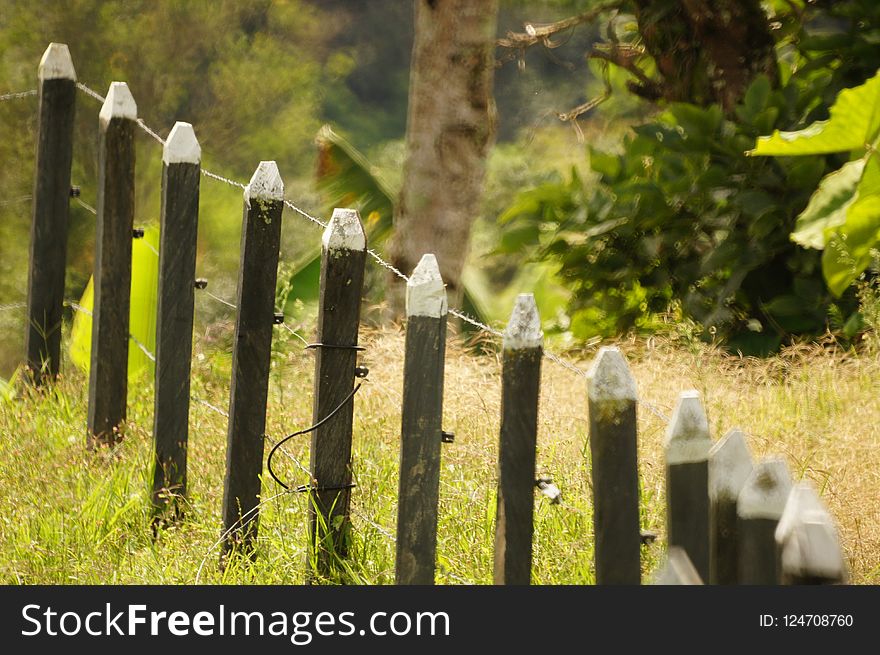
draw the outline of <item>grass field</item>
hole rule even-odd
[[[225,418],[202,403],[192,405],[189,462],[190,495],[186,521],[152,538],[149,501],[152,395],[149,380],[130,385],[128,437],[114,452],[85,452],[87,377],[71,368],[52,393],[34,392],[18,384],[15,398],[0,402],[0,583],[67,583],[219,583],[297,584],[304,581],[306,554],[306,498],[301,494],[278,496],[263,506],[256,564],[232,566],[223,575],[217,566],[226,435]],[[629,358],[640,391],[639,446],[643,528],[658,532],[661,539],[642,550],[645,577],[656,567],[664,548],[664,491],[662,441],[678,392],[693,387],[702,393],[715,440],[732,427],[742,428],[755,455],[780,454],[786,458],[794,477],[812,479],[839,524],[853,583],[880,584],[880,406],[877,396],[880,362],[872,349],[858,356],[831,346],[800,346],[766,360],[737,359],[694,340],[628,340],[618,344]],[[491,584],[495,497],[495,468],[499,421],[500,362],[496,356],[466,354],[453,338],[448,346],[444,429],[456,433],[455,443],[443,445],[437,582]],[[384,584],[393,582],[403,332],[388,330],[362,334],[370,380],[355,398],[355,433],[353,511],[354,543],[346,582]],[[553,506],[541,495],[536,498],[533,582],[541,584],[591,584],[593,561],[585,379],[545,359],[540,410],[538,471],[551,474],[563,493],[563,504]],[[296,339],[279,331],[271,376],[267,431],[274,439],[311,424],[312,355]],[[228,403],[229,327],[198,338],[193,371],[193,395],[224,410]],[[299,484],[308,480],[288,457],[276,460],[282,477]],[[308,436],[287,443],[291,457],[308,463]],[[595,349],[570,354],[585,370]],[[264,498],[282,491],[266,474]]]

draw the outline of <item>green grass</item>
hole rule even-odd
[[[87,378],[69,367],[53,391],[34,391],[18,384],[15,398],[0,403],[0,583],[300,584],[306,580],[307,500],[305,494],[286,494],[267,500],[282,490],[266,473],[255,563],[238,558],[223,572],[218,565],[227,419],[200,403],[192,404],[189,461],[189,493],[185,521],[152,535],[150,510],[152,390],[147,379],[130,385],[127,436],[117,449],[90,453],[85,450]],[[875,356],[856,356],[817,346],[793,349],[771,360],[737,360],[704,346],[637,341],[620,344],[629,357],[643,401],[639,414],[642,528],[659,532],[661,539],[643,549],[643,574],[646,580],[662,558],[664,513],[662,441],[666,423],[680,389],[698,388],[703,394],[715,439],[735,424],[744,429],[756,455],[779,453],[786,457],[795,476],[813,478],[837,519],[854,583],[880,583],[880,531],[876,503],[880,466],[880,413],[874,388],[879,366]],[[443,445],[436,582],[489,584],[492,580],[500,363],[495,356],[465,354],[452,339],[447,362],[444,429],[456,433],[455,443]],[[334,582],[393,584],[399,434],[403,336],[396,330],[364,333],[369,380],[355,399],[352,547],[346,566]],[[540,413],[538,473],[550,473],[564,494],[561,506],[536,495],[533,582],[541,584],[592,584],[593,560],[585,380],[545,359]],[[311,424],[312,354],[278,331],[271,374],[267,432],[275,439]],[[193,367],[193,394],[223,409],[228,405],[229,326],[197,341]],[[294,484],[309,482],[301,471],[284,455],[272,460],[281,478]],[[309,436],[287,443],[288,454],[307,464]],[[586,368],[591,352],[581,353]]]

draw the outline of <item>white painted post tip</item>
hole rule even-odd
[[[331,219],[323,234],[322,243],[327,250],[337,251],[341,250],[358,251],[366,250],[366,236],[357,209],[336,208],[333,212]]]
[[[784,459],[777,457],[771,457],[759,461],[740,492],[737,504],[737,513],[740,518],[749,519],[757,519],[780,520],[789,496],[792,484],[790,473]]]
[[[39,65],[38,76],[41,81],[51,79],[63,79],[76,80],[76,75],[71,56],[67,44],[54,42],[49,44],[42,57]]]
[[[637,391],[635,382],[624,356],[617,347],[601,347],[588,372],[588,391],[589,399],[594,402],[613,401],[637,401]]]
[[[669,425],[666,436],[666,456],[667,464],[675,464],[694,463],[707,460],[712,444],[709,434],[708,420],[698,393],[695,389],[681,393]]]
[[[408,317],[421,316],[439,318],[447,314],[447,295],[435,254],[424,254],[407,282],[406,299],[406,312]]]
[[[714,499],[725,498],[733,500],[737,499],[741,490],[754,469],[753,459],[746,442],[744,434],[738,429],[732,429],[720,440],[712,446],[709,452],[709,496]]]
[[[275,161],[261,161],[244,190],[243,195],[249,209],[251,200],[265,202],[283,200],[284,185]]]
[[[848,580],[848,571],[840,545],[837,529],[833,519],[824,506],[814,487],[808,481],[802,481],[792,487],[784,510],[776,529],[775,538],[777,545],[781,552],[781,565],[784,576],[821,577],[842,582]]]
[[[185,163],[200,164],[201,149],[191,124],[184,122],[176,122],[168,136],[163,149],[163,160],[164,164]]]
[[[137,120],[137,105],[126,83],[124,82],[111,82],[106,98],[99,114],[99,119],[102,125],[106,125],[112,118],[120,118],[133,120]]]
[[[781,557],[781,565],[784,577],[823,578],[829,581],[845,582],[848,577],[847,569],[835,526],[829,521],[808,521],[801,522],[794,526],[782,548]]]
[[[789,493],[784,510],[776,528],[775,537],[777,544],[781,546],[788,537],[795,525],[804,520],[816,521],[831,518],[814,487],[809,481],[801,481],[792,487]]]
[[[543,343],[543,335],[540,318],[533,294],[519,294],[516,301],[508,323],[503,336],[503,348],[507,350],[526,349],[532,349],[541,347]]]

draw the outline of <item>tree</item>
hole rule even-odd
[[[621,151],[609,153],[590,148],[590,168],[597,177],[578,175],[522,193],[502,218],[510,231],[534,235],[535,255],[559,263],[561,277],[572,292],[569,314],[571,331],[581,338],[630,330],[653,330],[671,305],[681,317],[701,323],[705,333],[735,351],[753,354],[770,352],[799,335],[817,334],[829,329],[850,339],[860,326],[854,289],[836,298],[845,283],[830,292],[823,282],[820,253],[801,247],[789,238],[822,176],[847,161],[827,148],[820,154],[774,160],[747,156],[757,137],[771,132],[799,130],[828,118],[833,99],[841,89],[861,83],[878,68],[876,40],[880,34],[880,7],[871,0],[836,2],[770,1],[634,0],[595,6],[570,20],[607,21],[607,40],[595,46],[589,56],[632,76],[626,87],[660,110],[624,138]],[[521,49],[538,44],[553,47],[552,37],[572,23],[527,26],[522,34],[508,34],[502,45]],[[596,99],[559,116],[575,121],[596,106]]]
[[[494,45],[498,6],[497,0],[416,0],[416,32],[411,69],[403,186],[394,219],[395,232],[391,250],[393,264],[403,272],[409,273],[425,252],[436,254],[451,303],[458,304],[461,294],[461,274],[468,249],[470,228],[477,214],[487,154],[492,143],[495,129],[492,96]],[[402,308],[402,291],[398,285],[390,285],[392,310],[400,315]]]

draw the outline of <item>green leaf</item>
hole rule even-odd
[[[325,125],[319,132],[316,141],[318,148],[318,164],[316,176],[316,185],[328,210],[337,207],[357,208],[361,214],[371,245],[379,244],[390,234],[393,218],[394,194],[373,171],[367,159],[349,142]]]
[[[873,249],[880,245],[880,195],[870,195],[861,198],[850,207],[845,224],[826,238],[827,244],[822,257],[823,274],[832,293],[839,297],[871,263]]]
[[[749,151],[749,155],[790,155],[823,154],[864,148],[876,139],[880,123],[880,71],[862,85],[841,91],[830,111],[830,119],[823,121],[819,121],[801,130],[793,132],[774,131],[772,135],[759,137],[753,150]]]
[[[825,234],[827,230],[841,226],[845,223],[847,210],[858,197],[858,187],[865,167],[866,157],[844,164],[840,169],[829,174],[822,179],[817,190],[813,193],[807,206],[798,218],[790,239],[800,245],[808,248],[823,249],[825,245]]]
[[[128,376],[130,381],[145,371],[152,375],[153,363],[139,345],[154,354],[156,350],[155,342],[157,311],[158,266],[159,229],[155,225],[144,230],[144,237],[132,241],[132,272],[130,292],[129,330],[131,335],[128,348]],[[93,296],[93,278],[90,279],[78,304],[84,311],[78,309],[75,314],[71,333],[70,352],[71,360],[85,371],[89,370],[91,355]]]

